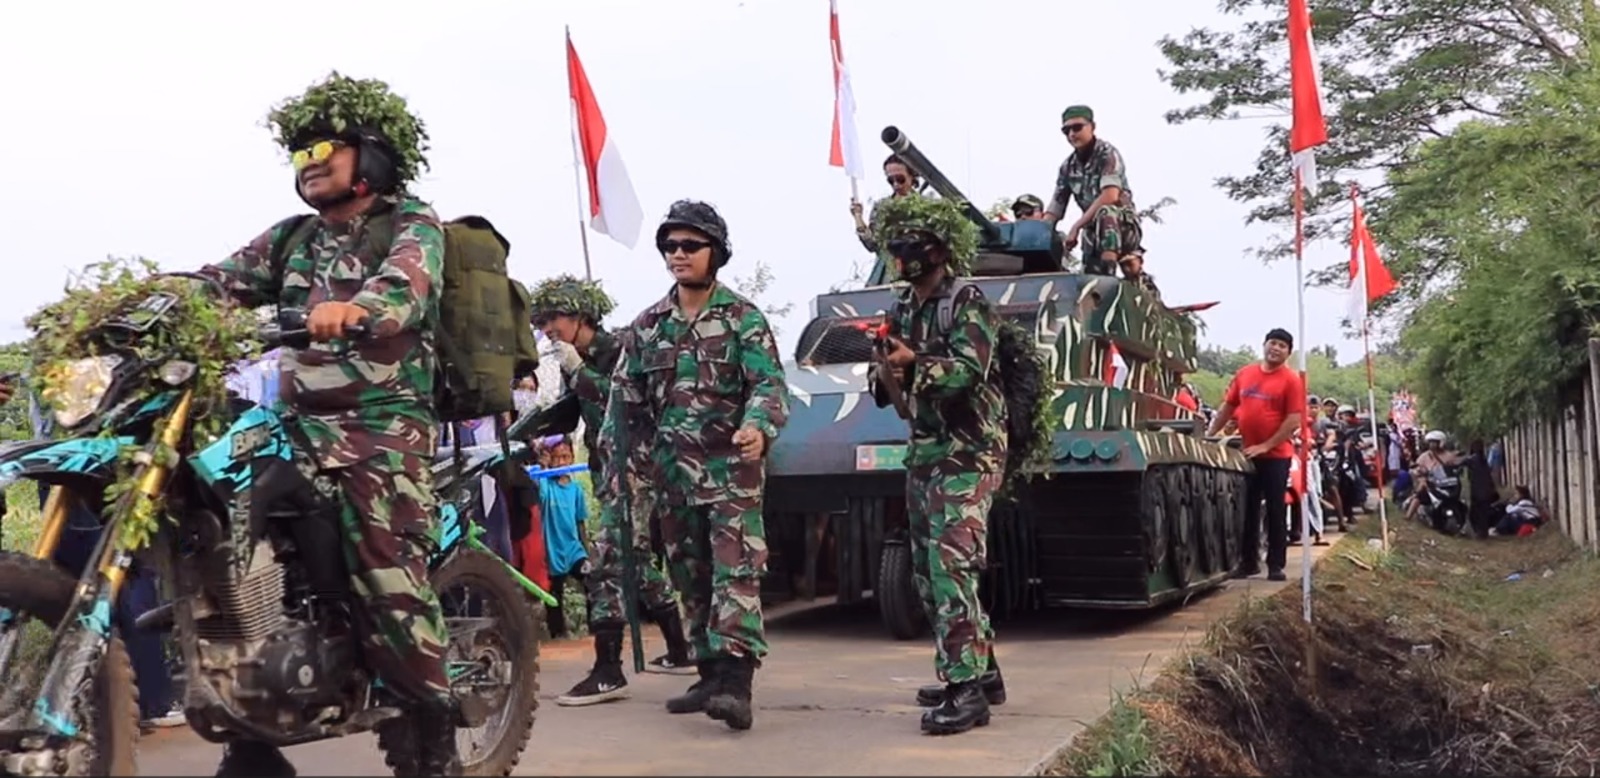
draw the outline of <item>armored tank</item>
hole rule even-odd
[[[1203,437],[1204,422],[1174,400],[1184,374],[1195,371],[1196,333],[1192,322],[1137,285],[1109,276],[1068,273],[1060,233],[1043,221],[991,222],[894,126],[881,139],[943,197],[961,200],[981,232],[980,252],[970,278],[1002,314],[1032,332],[1055,380],[1049,412],[1056,423],[1049,472],[1036,473],[1006,501],[996,501],[989,521],[989,563],[980,591],[995,617],[1048,607],[1143,609],[1224,582],[1241,558],[1238,540],[1245,513],[1245,477],[1251,466],[1237,449]],[[769,599],[834,594],[843,604],[874,596],[886,627],[897,639],[915,638],[927,624],[912,581],[906,524],[903,458],[908,427],[891,408],[877,408],[868,391],[869,331],[894,304],[893,269],[880,256],[864,288],[819,295],[786,372],[793,400],[790,421],[771,449],[767,498],[767,533],[771,554],[765,592]]]

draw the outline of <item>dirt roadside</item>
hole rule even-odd
[[[630,678],[631,699],[588,708],[560,708],[552,699],[583,677],[592,658],[586,643],[564,642],[547,645],[543,664],[540,712],[518,775],[818,775],[877,774],[962,775],[1025,774],[1110,706],[1113,688],[1128,689],[1142,671],[1148,679],[1188,641],[1197,641],[1210,624],[1249,598],[1260,598],[1284,586],[1258,578],[1236,582],[1181,609],[1141,615],[1071,613],[1001,625],[999,654],[1007,675],[1009,701],[996,709],[992,726],[959,736],[938,739],[919,734],[915,687],[932,679],[931,646],[927,641],[897,642],[884,637],[872,610],[817,607],[777,617],[770,626],[773,652],[756,678],[756,727],[738,734],[703,716],[666,714],[663,701],[681,692],[692,678],[656,675]],[[141,772],[150,775],[212,775],[221,751],[184,728],[153,733],[141,745]],[[371,736],[298,746],[286,752],[301,774],[388,775]],[[1290,582],[1298,586],[1299,553],[1291,553]]]

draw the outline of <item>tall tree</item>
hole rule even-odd
[[[1330,141],[1318,154],[1319,179],[1315,194],[1307,199],[1307,237],[1312,240],[1347,230],[1346,181],[1364,172],[1397,170],[1414,160],[1423,141],[1444,137],[1462,120],[1501,117],[1528,94],[1529,77],[1554,65],[1576,62],[1584,52],[1578,36],[1582,11],[1594,0],[1317,0],[1312,5],[1313,33],[1320,61]],[[1289,108],[1285,0],[1220,0],[1220,11],[1238,20],[1228,27],[1195,29],[1180,38],[1163,37],[1159,48],[1172,67],[1158,71],[1177,93],[1201,97],[1200,102],[1168,112],[1168,123],[1180,124],[1197,120],[1268,121],[1269,125],[1254,170],[1219,178],[1216,183],[1230,198],[1252,206],[1248,221],[1290,227],[1292,179],[1287,146]],[[1392,181],[1365,193],[1366,206],[1381,240]],[[1292,227],[1257,252],[1267,260],[1292,256]],[[1343,263],[1314,273],[1314,283],[1344,282]],[[1415,295],[1421,279],[1402,271],[1403,294]]]

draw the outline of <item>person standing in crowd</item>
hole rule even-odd
[[[1301,423],[1306,401],[1305,387],[1299,374],[1285,364],[1293,349],[1293,335],[1279,327],[1266,334],[1262,361],[1242,367],[1232,380],[1221,408],[1213,421],[1209,434],[1214,435],[1236,417],[1246,456],[1254,466],[1248,482],[1247,515],[1239,545],[1245,558],[1233,575],[1239,579],[1260,573],[1258,552],[1264,501],[1265,507],[1268,580],[1286,580],[1287,534],[1285,493],[1288,483],[1290,459],[1295,453],[1289,441]]]
[[[589,519],[587,496],[581,484],[568,474],[542,479],[539,489],[542,525],[551,584],[549,592],[557,601],[556,605],[547,607],[547,622],[552,640],[564,637],[568,631],[565,619],[563,593],[567,579],[576,579],[581,585],[590,568],[587,551],[582,540],[581,526]],[[571,466],[575,458],[571,442],[564,436],[541,454],[541,463],[545,469],[552,470]]]
[[[768,650],[759,593],[768,558],[762,513],[767,451],[788,420],[788,389],[772,329],[758,306],[717,280],[732,253],[726,223],[712,206],[695,200],[673,202],[655,234],[656,245],[675,283],[666,296],[638,315],[622,334],[623,353],[613,379],[600,442],[612,467],[613,489],[630,489],[629,477],[651,485],[659,496],[660,525],[675,586],[683,594],[699,680],[684,694],[666,702],[672,713],[702,712],[738,731],[752,727],[751,689],[754,673]],[[646,472],[636,472],[647,456]],[[633,514],[635,524],[648,517]]]
[[[951,201],[913,197],[882,204],[874,220],[879,239],[895,257],[900,277],[909,281],[890,314],[890,330],[869,370],[869,385],[879,408],[894,404],[911,425],[906,457],[907,503],[914,580],[935,634],[935,670],[943,685],[919,690],[918,703],[927,706],[921,721],[922,732],[937,735],[957,734],[990,723],[990,705],[1004,701],[1004,683],[993,657],[993,630],[978,594],[979,578],[986,565],[987,514],[1004,476],[1007,453],[1007,414],[997,353],[1000,321],[977,285],[954,286],[957,278],[969,270],[977,250],[977,231]]]

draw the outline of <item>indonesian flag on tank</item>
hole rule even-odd
[[[574,107],[579,144],[587,177],[590,225],[595,231],[607,235],[631,249],[636,245],[643,221],[642,210],[619,151],[610,134],[571,38],[567,33],[567,55],[570,93]]]
[[[1289,138],[1293,169],[1298,173],[1301,184],[1310,192],[1314,192],[1316,184],[1316,172],[1314,149],[1327,143],[1328,138],[1320,86],[1321,76],[1312,36],[1311,20],[1307,0],[1288,0],[1288,34],[1292,107],[1292,121]]]
[[[829,166],[844,168],[849,177],[856,180],[865,179],[864,167],[858,141],[855,113],[856,106],[849,72],[844,62],[836,0],[830,0],[830,45],[832,52],[835,98]]]

